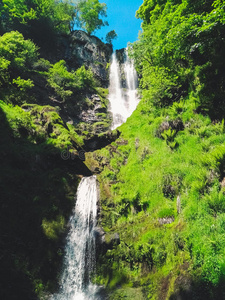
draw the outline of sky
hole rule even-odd
[[[134,17],[136,12],[143,2],[143,0],[100,0],[99,3],[106,3],[107,7],[107,18],[103,20],[107,20],[110,26],[105,26],[101,29],[95,32],[94,35],[105,40],[105,37],[108,32],[112,30],[115,30],[118,36],[113,42],[113,49],[115,50],[120,49],[126,47],[128,42],[133,42],[137,40],[139,31],[141,30],[141,20]]]

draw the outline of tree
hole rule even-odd
[[[50,67],[48,74],[48,79],[47,79],[49,84],[55,91],[57,95],[61,97],[63,101],[64,101],[69,98],[73,95],[74,90],[79,91],[77,90],[87,89],[94,86],[95,84],[93,74],[91,70],[86,70],[84,66],[81,67],[74,72],[75,71],[69,72],[67,69],[65,60],[61,60]]]
[[[191,90],[197,99],[199,99],[200,108],[214,113],[214,117],[219,117],[224,115],[224,103],[225,95],[224,82],[225,82],[223,54],[225,50],[225,45],[223,37],[225,32],[225,21],[224,0],[212,1],[201,0],[197,1],[191,0],[186,1],[174,0],[144,0],[143,4],[137,12],[137,16],[144,21],[142,25],[143,31],[138,42],[133,44],[133,56],[136,62],[137,69],[141,74],[141,85],[145,93],[152,102],[161,106],[167,105],[182,98]]]
[[[8,78],[7,73],[12,79],[16,75],[22,74],[25,71],[30,68],[32,64],[36,61],[37,57],[37,48],[32,41],[24,39],[22,33],[11,31],[13,32],[6,33],[0,37],[0,49],[1,73],[4,69],[4,77],[2,74],[0,80],[4,82],[4,78]]]
[[[9,86],[12,86],[12,84],[17,87],[21,91],[25,91],[33,86],[33,82],[29,79],[24,79],[20,77],[23,76],[27,78],[27,73],[37,59],[37,48],[32,41],[24,39],[22,34],[16,31],[11,32],[7,33],[0,37],[0,86],[6,88],[6,90],[9,90]]]
[[[24,30],[24,32],[27,32],[31,26],[38,26],[44,23],[53,28],[57,31],[64,32],[68,32],[74,19],[76,15],[76,5],[74,4],[74,0],[63,0],[65,1],[57,0],[2,0],[2,5],[0,5],[1,24],[4,31],[15,30]]]
[[[106,14],[107,7],[105,3],[101,3],[97,0],[81,0],[78,4],[78,22],[81,28],[85,30],[89,35],[98,29],[99,29],[103,26],[108,25],[108,23],[107,22],[102,20],[101,17],[107,17],[107,12]]]
[[[112,40],[116,39],[117,37],[117,32],[116,34],[115,30],[113,30],[109,32],[106,34],[106,42],[110,44],[112,44]]]

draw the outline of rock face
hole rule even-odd
[[[97,256],[101,254],[105,254],[109,249],[112,250],[113,248],[114,247],[120,244],[120,238],[118,233],[110,234],[106,234],[103,229],[104,228],[98,227],[97,227],[95,231],[96,244]]]
[[[91,67],[95,75],[101,82],[102,86],[107,87],[109,82],[109,78],[107,66],[110,60],[112,53],[112,46],[108,44],[104,44],[100,39],[94,36],[88,36],[84,31],[76,31],[72,34],[70,48],[71,46],[71,54],[77,58],[76,62],[78,66],[85,65]]]
[[[94,136],[95,140],[98,134],[104,133],[110,129],[111,121],[111,115],[108,111],[107,89],[109,85],[109,65],[112,53],[112,46],[108,44],[104,44],[100,39],[94,36],[89,36],[85,31],[77,30],[70,34],[58,36],[56,49],[52,52],[41,53],[42,57],[48,60],[53,64],[61,60],[65,61],[69,71],[75,70],[82,66],[84,66],[91,69],[97,81],[97,86],[96,90],[86,89],[79,92],[75,92],[69,100],[64,102],[55,94],[53,89],[50,88],[46,80],[35,73],[34,74],[32,80],[34,81],[35,85],[31,92],[31,98],[34,93],[35,94],[39,105],[46,105],[57,106],[60,110],[59,114],[63,121],[76,127],[78,134],[85,132],[89,133],[84,140],[88,140]]]
[[[75,70],[83,65],[91,68],[94,73],[95,77],[100,81],[102,87],[108,87],[109,81],[109,71],[108,64],[110,61],[113,50],[112,45],[103,43],[100,39],[94,36],[90,36],[85,32],[81,30],[74,30],[71,34],[67,35],[62,35],[58,36],[55,48],[57,48],[50,52],[41,52],[41,57],[48,59],[51,63],[55,63],[61,60],[65,60],[70,70]]]
[[[108,65],[113,51],[111,45],[103,43],[100,39],[94,36],[90,36],[85,32],[80,30],[76,30],[68,36],[60,36],[58,43],[58,51],[57,60],[64,59],[67,63],[70,69],[76,69],[84,65],[91,68],[96,78],[100,82],[102,87],[108,87],[109,82]]]
[[[125,76],[124,68],[126,60],[126,48],[121,48],[123,49],[116,50],[116,56],[119,63],[121,76],[121,85],[123,88],[127,88],[127,84]]]
[[[102,101],[99,96],[100,95],[94,94],[90,94],[90,93],[85,96],[90,100],[91,106],[87,107],[86,110],[82,110],[79,115],[79,119],[83,122],[89,123],[91,124],[99,121],[99,119],[98,115],[99,115],[102,113],[107,113],[107,108],[102,106]]]

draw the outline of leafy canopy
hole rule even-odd
[[[109,32],[106,34],[106,42],[110,44],[112,44],[112,40],[116,39],[117,37],[117,32],[116,34],[115,30],[113,30]]]
[[[68,98],[72,96],[74,90],[81,90],[85,88],[91,87],[95,85],[93,74],[91,70],[86,70],[84,66],[83,66],[75,71],[71,72],[67,70],[66,63],[64,60],[60,60],[60,61],[51,66],[48,73],[47,73],[49,85],[54,89],[57,95],[61,97],[64,101]]]
[[[101,3],[97,0],[83,0],[79,2],[78,7],[78,21],[80,25],[80,27],[84,29],[88,34],[90,34],[101,28],[103,26],[108,25],[108,23],[107,22],[102,20],[102,17],[107,17],[107,7],[105,3]]]
[[[142,73],[141,86],[145,89],[144,93],[148,94],[148,98],[162,106],[178,101],[191,90],[196,96],[202,109],[209,111],[213,109],[215,115],[221,114],[221,107],[224,107],[225,92],[224,87],[224,83],[225,77],[224,72],[225,66],[223,56],[225,49],[225,44],[223,38],[225,31],[225,18],[224,1],[208,1],[202,0],[197,2],[192,0],[185,1],[177,0],[145,0],[137,12],[137,17],[142,18],[143,22],[142,26],[143,32],[139,39],[139,41],[133,44],[133,55],[135,59],[138,70]]]
[[[23,89],[27,87],[31,87],[33,83],[29,80],[25,80],[20,77],[22,75],[31,68],[32,64],[37,60],[37,48],[33,42],[29,40],[25,40],[22,34],[17,31],[11,31],[13,32],[6,33],[2,36],[0,38],[0,85],[6,85],[6,86],[12,82],[18,86]]]
[[[19,27],[24,28],[19,25],[22,24],[29,30],[29,26],[32,26],[32,21],[36,20],[36,21],[47,22],[48,26],[52,27],[57,31],[62,31],[66,32],[71,29],[71,25],[76,14],[76,7],[73,0],[66,0],[62,1],[56,0],[29,0],[31,1],[23,0],[2,0],[2,5],[0,9],[2,25],[3,29],[8,30],[15,30]]]
[[[108,25],[108,21],[103,21],[103,17],[107,17],[107,7],[105,3],[100,3],[99,0],[35,0],[2,0],[2,5],[0,5],[0,30],[2,33],[13,30],[18,30],[26,36],[26,37],[31,38],[39,45],[45,44],[47,42],[52,43],[53,35],[60,33],[68,33],[74,30],[75,25],[83,29],[89,34],[91,34],[102,27]],[[111,42],[115,37],[115,35],[112,36],[113,30],[107,38]]]

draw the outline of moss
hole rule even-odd
[[[138,300],[142,300],[146,299],[145,296],[144,296],[141,288],[134,288],[123,286],[124,287],[115,290],[115,292],[110,294],[109,299],[115,300],[130,299]]]
[[[48,239],[57,240],[61,234],[65,232],[65,218],[61,215],[59,216],[57,216],[55,220],[47,220],[45,217],[42,221],[42,226],[44,233]]]
[[[94,172],[99,172],[100,168],[101,168],[98,162],[95,158],[95,155],[91,152],[87,153],[85,155],[85,164],[88,168],[89,169],[93,172],[96,173]]]

